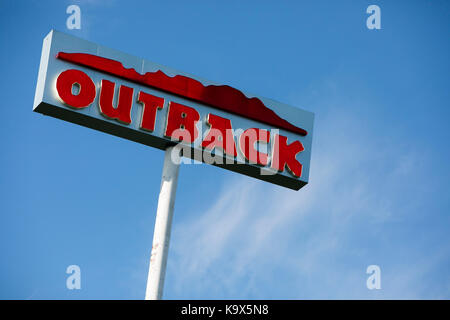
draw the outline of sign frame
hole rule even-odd
[[[124,67],[130,69],[142,65],[140,71],[144,72],[144,66],[148,66],[151,71],[160,70],[170,77],[182,76],[201,83],[209,87],[217,87],[221,85],[139,58],[84,40],[53,30],[44,38],[33,111],[47,115],[159,149],[164,150],[178,143],[169,139],[165,139],[142,130],[99,116],[99,114],[93,115],[93,110],[89,113],[85,109],[96,109],[98,104],[98,92],[94,102],[88,108],[81,110],[74,110],[63,103],[55,90],[56,76],[63,70],[71,68],[82,71],[90,75],[94,74],[93,78],[96,85],[96,90],[100,90],[98,82],[99,77],[125,84],[154,93],[162,92],[158,89],[146,87],[131,81],[121,79],[113,75],[100,72],[89,67],[64,61],[58,58],[58,54],[76,52],[90,54],[120,61]],[[190,99],[169,93],[163,92],[163,98],[169,102],[181,102],[194,108],[201,109],[201,121],[205,121],[205,113],[211,111],[215,114],[230,116],[232,124],[237,123],[239,128],[242,123],[269,130],[279,130],[280,134],[287,137],[288,143],[299,140],[305,149],[297,155],[297,159],[302,166],[301,176],[297,178],[290,173],[287,165],[282,172],[272,170],[241,159],[236,158],[232,161],[223,153],[223,161],[217,161],[209,164],[272,183],[293,189],[298,190],[308,183],[313,131],[314,114],[304,110],[286,105],[276,101],[242,92],[247,100],[260,100],[264,106],[269,106],[274,112],[273,118],[289,119],[289,124],[296,128],[304,128],[307,134],[303,136],[278,127],[249,119]],[[185,144],[184,150],[191,148],[190,152],[183,155],[202,162],[206,151],[213,156],[220,159],[220,152],[202,149],[199,153],[199,146]],[[208,131],[203,123],[203,127],[202,134]],[[157,119],[165,122],[167,119]]]

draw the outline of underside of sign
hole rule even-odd
[[[170,146],[179,145],[184,156],[296,190],[308,183],[314,117],[313,113],[265,98],[252,95],[226,85],[221,85],[139,58],[52,30],[44,39],[34,104],[34,111],[157,148],[164,150]]]

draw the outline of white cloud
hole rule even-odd
[[[341,114],[331,114],[322,124],[321,132],[316,135],[311,169],[310,184],[297,192],[242,177],[231,179],[223,187],[216,199],[211,199],[211,208],[203,213],[195,213],[195,219],[175,225],[172,237],[166,293],[169,298],[253,298],[301,298],[396,298],[421,297],[420,279],[431,267],[420,263],[406,272],[402,271],[404,264],[396,259],[394,245],[408,253],[408,242],[389,244],[395,232],[391,224],[406,219],[414,208],[401,197],[393,194],[404,189],[420,164],[415,160],[418,156],[411,151],[406,152],[394,141],[382,144],[376,136],[371,136],[359,126],[357,121],[347,120],[350,125],[344,130],[335,130],[336,123],[342,123],[338,117],[347,117]],[[390,285],[382,285],[383,291],[369,291],[365,286],[367,276],[365,272],[367,265],[379,263],[386,274],[383,281],[390,281]],[[375,151],[367,145],[367,141],[379,148]],[[397,276],[392,274],[392,270],[402,274]],[[354,136],[355,131],[361,130],[361,134]]]

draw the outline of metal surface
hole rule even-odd
[[[171,227],[174,208],[179,168],[179,164],[173,162],[171,156],[175,147],[168,147],[165,152],[161,186],[158,203],[150,262],[147,284],[145,300],[158,300],[162,299],[165,274],[170,240]]]

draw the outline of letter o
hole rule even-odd
[[[59,96],[63,102],[72,107],[77,108],[84,108],[91,104],[94,100],[96,95],[96,88],[94,83],[90,77],[85,73],[79,70],[74,69],[70,69],[62,72],[58,77],[56,83],[56,88]],[[76,95],[72,93],[72,89],[74,85],[79,85],[79,91]]]

